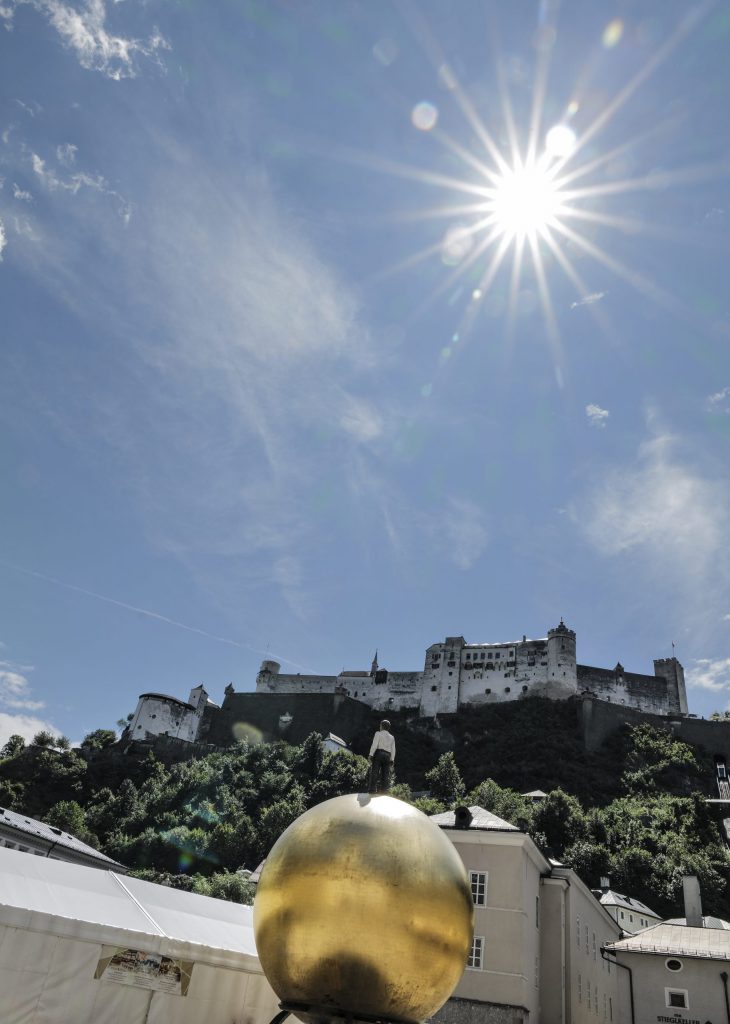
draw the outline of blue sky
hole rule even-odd
[[[676,652],[688,672],[690,710],[705,715],[730,703],[730,381],[727,277],[730,157],[730,18],[724,4],[667,0],[634,3],[338,2],[0,0],[0,309],[0,456],[0,737],[47,725],[76,739],[133,711],[138,693],[152,689],[184,696],[201,680],[218,700],[227,682],[248,690],[267,651],[292,671],[366,667],[376,647],[386,668],[419,668],[426,646],[448,634],[483,642],[542,635],[562,616],[577,631],[580,662],[651,673],[652,659]],[[541,183],[552,167],[550,217],[528,192],[505,217],[504,186],[516,169],[513,141]],[[561,125],[563,151],[545,140]]]

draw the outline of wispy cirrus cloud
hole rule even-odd
[[[608,293],[605,291],[599,291],[585,295],[581,299],[573,301],[570,306],[571,310],[579,307],[594,304],[602,300]]]
[[[144,213],[122,240],[112,220],[90,206],[93,194],[107,187],[104,179],[80,179],[78,166],[63,170],[33,153],[33,169],[48,198],[60,205],[71,230],[61,237],[44,224],[43,245],[23,245],[23,256],[34,274],[59,295],[92,330],[116,337],[126,356],[112,393],[97,387],[92,395],[95,439],[106,443],[120,460],[152,542],[177,556],[193,571],[214,557],[238,601],[243,589],[275,585],[297,616],[313,605],[302,597],[317,576],[310,570],[319,553],[310,541],[318,532],[318,517],[332,515],[331,499],[320,494],[324,451],[334,472],[348,462],[352,450],[381,443],[387,431],[387,415],[359,396],[358,380],[373,373],[377,358],[370,333],[362,321],[358,295],[324,257],[300,220],[290,214],[260,167],[244,176],[226,171],[163,138],[145,174],[145,195],[137,197]],[[87,265],[84,247],[92,227],[114,258],[114,268]],[[89,437],[85,425],[69,425],[79,438]],[[70,419],[76,413],[60,410],[55,414]],[[135,295],[135,303],[124,302],[120,295]],[[338,505],[350,497],[340,488]]]
[[[107,9],[104,0],[88,0],[83,4],[76,6],[57,0],[6,0],[0,7],[0,16],[9,30],[12,26],[14,13],[21,5],[30,6],[43,15],[58,35],[63,45],[74,53],[82,67],[99,72],[114,80],[135,77],[139,58],[153,59],[160,64],[160,51],[170,48],[168,43],[156,29],[145,39],[132,38],[109,30],[107,26]]]
[[[74,165],[78,148],[77,146],[69,143],[65,143],[56,147],[56,156],[59,163],[68,168]]]
[[[7,243],[7,237],[6,232],[3,221],[0,218],[0,263],[3,259],[3,253],[6,247]]]
[[[590,426],[600,429],[604,429],[610,416],[609,410],[601,408],[598,404],[590,403],[585,408],[585,412],[589,422]]]
[[[711,412],[730,413],[730,385],[708,396],[706,402],[706,406]]]
[[[100,174],[94,175],[81,171],[76,171],[63,177],[52,167],[47,165],[46,161],[37,154],[33,152],[30,157],[33,171],[41,186],[51,192],[62,191],[75,195],[82,189],[87,189],[112,198],[117,202],[120,215],[128,224],[131,214],[131,205],[119,192],[112,188],[107,180]],[[76,147],[74,145],[71,162],[64,149],[64,167],[71,167],[75,162]],[[29,198],[31,193],[25,193]]]
[[[572,520],[602,555],[615,556],[632,553],[646,557],[662,573],[675,570],[687,582],[700,580],[707,574],[726,577],[729,524],[725,513],[730,497],[728,483],[723,478],[702,473],[697,463],[681,459],[677,453],[677,441],[664,433],[641,445],[635,462],[627,466],[618,466],[602,475],[585,496],[572,504],[570,510]]]

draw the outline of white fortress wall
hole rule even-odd
[[[349,696],[381,711],[417,709],[420,716],[427,717],[456,712],[463,706],[506,702],[532,695],[560,700],[588,691],[604,700],[662,714],[687,713],[682,666],[674,658],[655,661],[655,676],[626,673],[619,664],[614,670],[578,666],[576,662],[576,635],[562,621],[543,638],[497,643],[467,643],[463,636],[451,637],[427,647],[423,672],[393,672],[378,668],[375,660],[370,671],[343,671],[338,675],[282,675],[278,663],[265,660],[257,677],[257,692],[272,692],[284,694],[337,693]]]

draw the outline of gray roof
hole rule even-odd
[[[706,928],[722,930],[730,930],[730,922],[724,920],[713,916],[703,916],[703,927]],[[676,918],[674,919],[668,919],[664,924],[686,925],[686,918]]]
[[[479,806],[472,806],[468,808],[472,815],[472,820],[469,826],[469,830],[476,830],[506,832],[520,832],[518,828]],[[430,816],[431,820],[442,828],[455,828],[455,811],[447,811]]]
[[[194,706],[186,701],[170,695],[157,692],[147,692],[139,695],[139,699],[148,698],[155,698],[174,703],[190,709],[195,710]]]
[[[661,916],[636,899],[608,889],[600,896],[600,902],[604,907],[614,906],[631,911],[651,916],[659,920]]]
[[[681,955],[706,959],[730,960],[730,937],[724,929],[690,927],[685,925],[661,923],[621,940],[607,944],[606,948],[612,952],[650,953],[664,955]]]
[[[42,840],[51,844],[59,846],[96,861],[105,867],[117,870],[128,871],[125,867],[72,835],[45,823],[13,811],[0,807],[0,828],[6,828],[24,835]]]

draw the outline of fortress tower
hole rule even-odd
[[[574,630],[568,628],[561,617],[558,626],[549,630],[547,636],[547,686],[555,695],[566,696],[577,693],[576,634]]]
[[[686,715],[688,711],[684,673],[683,667],[675,657],[660,659],[654,659],[654,666],[655,676],[663,678],[667,681],[667,692],[669,708],[669,713]]]

